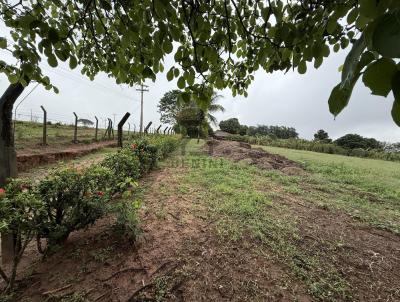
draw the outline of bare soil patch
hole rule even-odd
[[[282,156],[269,153],[260,148],[252,148],[250,144],[241,142],[220,140],[209,140],[204,148],[211,156],[228,158],[236,162],[240,162],[251,165],[254,165],[262,169],[274,169],[279,170],[288,175],[300,175],[306,173],[300,166],[300,165]]]
[[[112,147],[116,146],[116,141],[106,141],[102,142],[90,144],[83,144],[71,145],[63,149],[50,147],[48,148],[43,148],[39,153],[28,151],[19,151],[17,154],[17,164],[18,172],[23,172],[28,170],[34,167],[47,164],[54,163],[61,160],[71,159],[86,155],[93,152],[106,147]]]

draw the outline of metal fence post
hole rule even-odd
[[[166,127],[163,132],[164,136],[165,135],[168,128],[169,127]]]
[[[118,124],[118,147],[121,147],[122,149],[123,143],[123,126],[127,120],[129,118],[130,114],[128,111],[123,117],[121,120]]]
[[[99,140],[98,139],[98,120],[97,116],[95,116],[96,122],[95,137],[95,141]]]
[[[47,144],[47,112],[43,106],[40,106],[43,111],[44,116],[43,117],[43,132],[42,145],[46,146]]]
[[[156,133],[159,134],[160,128],[163,126],[161,125],[157,128]]]
[[[152,124],[151,120],[145,128],[144,131],[145,134],[148,134],[148,131],[150,127]]]
[[[77,135],[78,121],[78,117],[76,113],[74,111],[73,113],[75,117],[75,121],[74,132],[74,137],[73,142],[76,143],[77,143]]]
[[[128,125],[128,137],[130,133],[130,128],[131,126],[129,122]]]

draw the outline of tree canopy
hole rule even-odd
[[[318,68],[332,51],[338,51],[352,45],[342,69],[342,80],[333,90],[329,100],[330,111],[336,116],[347,106],[354,86],[361,76],[364,84],[376,95],[387,96],[392,90],[395,100],[392,112],[393,120],[400,126],[400,73],[398,64],[393,59],[400,58],[400,0],[286,0],[217,0],[211,1],[177,0],[12,0],[0,0],[0,16],[11,32],[12,41],[0,37],[0,48],[10,51],[17,61],[12,63],[0,61],[0,71],[7,75],[11,83],[20,83],[25,86],[32,80],[39,81],[47,88],[57,90],[42,71],[40,62],[44,56],[50,66],[56,67],[59,61],[68,61],[72,69],[82,63],[82,73],[93,79],[97,73],[104,72],[115,78],[117,82],[132,85],[146,79],[155,79],[158,73],[164,71],[164,58],[169,54],[173,56],[175,63],[166,73],[168,80],[177,79],[178,88],[186,90],[180,96],[187,100],[194,98],[203,107],[207,106],[214,89],[230,88],[233,94],[247,95],[246,90],[254,78],[254,72],[260,69],[270,72],[296,69],[301,74],[306,72],[308,62]]]
[[[366,138],[361,136],[357,134],[347,134],[343,136],[333,142],[339,146],[349,149],[353,149],[357,148],[364,149],[381,149],[382,147],[382,143],[373,138]]]
[[[325,130],[321,129],[314,134],[314,139],[315,141],[326,142],[328,143],[332,141],[329,137],[328,133]]]
[[[159,112],[161,116],[159,121],[166,123],[173,124],[178,131],[183,131],[192,136],[197,136],[200,131],[202,136],[206,136],[211,129],[210,124],[216,124],[217,120],[213,113],[220,111],[225,111],[224,107],[216,103],[221,96],[213,93],[208,103],[208,106],[204,109],[201,107],[193,100],[186,102],[181,99],[181,94],[185,92],[178,90],[172,90],[164,94],[158,105]]]

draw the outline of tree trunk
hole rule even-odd
[[[0,188],[4,187],[8,178],[12,178],[17,176],[17,171],[16,154],[14,144],[12,126],[12,112],[14,103],[24,90],[24,87],[20,83],[16,84],[11,84],[0,98]],[[15,242],[12,234],[1,234],[1,254],[3,263],[9,262],[13,259],[14,255]]]

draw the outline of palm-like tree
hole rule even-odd
[[[214,124],[216,127],[217,123],[217,120],[215,116],[211,114],[219,111],[221,112],[225,112],[225,108],[221,105],[216,103],[218,102],[217,101],[223,97],[222,95],[219,95],[215,92],[214,91],[210,101],[210,104],[207,109],[205,113],[205,116],[208,122]]]

